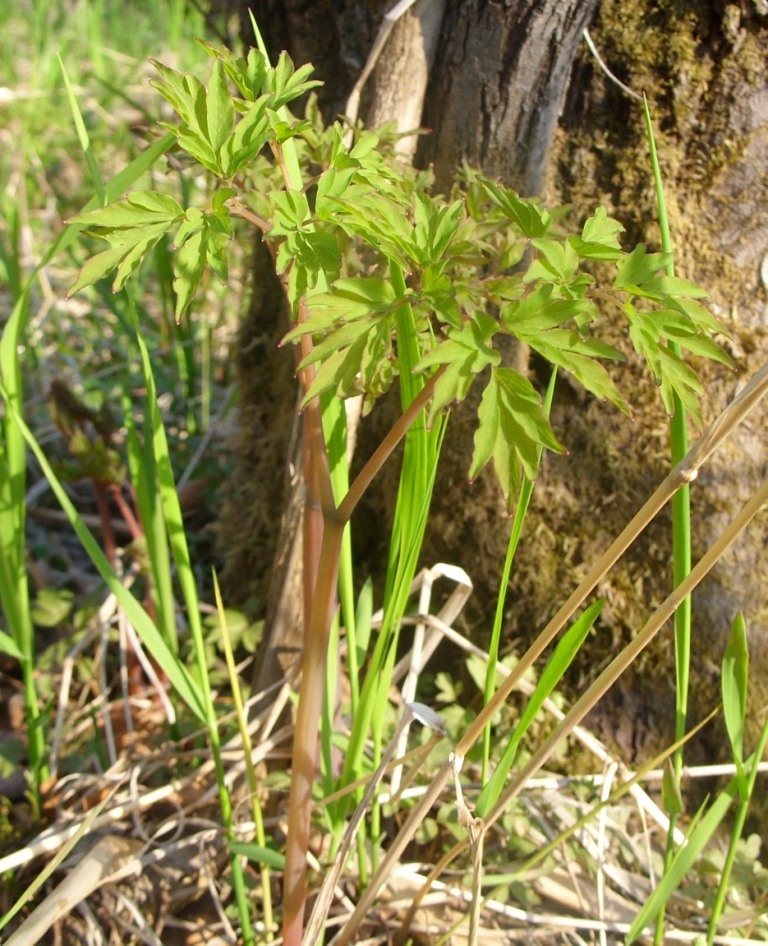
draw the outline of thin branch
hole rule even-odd
[[[229,204],[230,213],[245,219],[260,229],[262,233],[268,232],[271,228],[271,223],[265,219],[254,213],[242,204],[238,198],[234,198]]]

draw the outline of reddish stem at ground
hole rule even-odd
[[[322,711],[329,637],[336,606],[336,591],[343,532],[360,498],[432,396],[436,384],[445,369],[440,367],[396,422],[353,483],[338,509],[333,505],[329,471],[322,432],[319,404],[316,398],[307,408],[305,436],[310,438],[313,445],[312,469],[316,475],[316,502],[323,512],[323,530],[307,631],[293,749],[283,901],[283,946],[301,946],[307,887],[307,859],[311,822],[313,781],[315,777],[319,719]]]

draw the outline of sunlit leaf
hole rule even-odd
[[[606,208],[601,206],[597,208],[593,216],[587,219],[582,230],[582,240],[588,244],[601,244],[607,247],[620,248],[618,233],[624,232],[624,227],[616,220],[608,216]]]
[[[732,752],[735,760],[740,763],[743,761],[744,726],[746,717],[749,663],[745,619],[739,611],[733,621],[731,632],[724,654],[722,668],[722,692],[724,717]]]
[[[551,214],[531,201],[525,200],[510,190],[489,180],[480,178],[485,190],[494,202],[501,208],[505,215],[519,227],[523,235],[528,238],[540,238],[545,236],[553,221]]]
[[[221,59],[214,62],[206,100],[207,106],[206,114],[208,133],[208,139],[215,154],[219,153],[228,137],[232,132],[234,117],[234,109],[226,78],[225,72]]]
[[[620,268],[614,280],[614,287],[625,289],[639,287],[657,278],[659,271],[671,263],[672,259],[670,254],[661,253],[647,254],[644,244],[639,244],[626,259]]]
[[[474,450],[469,478],[475,478],[489,460],[493,459],[495,469],[510,510],[519,483],[521,468],[528,479],[535,479],[538,466],[538,446],[541,445],[557,452],[563,452],[552,431],[538,394],[528,380],[514,370],[506,368],[493,368],[490,380],[484,392],[478,413],[479,425],[475,433]]]

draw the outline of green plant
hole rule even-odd
[[[378,746],[398,629],[425,522],[446,409],[464,398],[479,375],[484,385],[469,475],[474,478],[491,460],[511,510],[521,482],[535,478],[542,447],[560,452],[538,394],[527,378],[503,362],[504,340],[526,344],[555,367],[570,372],[591,393],[629,413],[629,408],[601,360],[622,361],[624,356],[600,337],[599,301],[617,308],[627,320],[630,339],[655,376],[669,414],[682,407],[697,420],[700,385],[694,373],[665,343],[669,338],[696,354],[729,362],[710,336],[721,328],[698,301],[705,293],[687,280],[658,273],[671,262],[669,253],[648,253],[642,244],[627,254],[618,243],[621,226],[600,207],[576,235],[567,235],[554,215],[496,182],[468,171],[448,202],[428,194],[424,179],[386,159],[379,136],[355,130],[350,144],[341,125],[323,130],[311,101],[304,120],[293,117],[286,105],[313,88],[308,65],[296,70],[285,53],[272,68],[263,50],[251,50],[245,60],[203,43],[213,62],[208,85],[159,63],[156,87],[175,109],[180,123],[167,126],[178,147],[210,173],[217,182],[205,206],[184,206],[168,193],[141,191],[71,221],[110,245],[87,262],[70,291],[77,292],[115,272],[113,289],[119,292],[153,247],[169,234],[176,249],[173,266],[177,319],[184,316],[208,267],[225,283],[236,217],[255,223],[271,245],[296,323],[285,339],[300,346],[308,490],[305,577],[309,607],[303,673],[294,746],[284,902],[284,939],[289,945],[301,941],[317,730],[326,686],[325,668],[339,577],[345,626],[353,627],[354,615],[345,532],[353,509],[399,441],[407,441],[385,607],[385,629],[377,639],[359,701],[343,781],[359,775],[361,745],[372,723]],[[403,413],[356,480],[346,487],[344,419],[336,398],[362,394],[367,411],[399,375]],[[599,288],[588,269],[595,260],[613,267],[613,280]],[[589,629],[588,620],[573,631],[578,639]],[[462,745],[477,733],[472,726]]]

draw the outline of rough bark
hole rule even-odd
[[[297,402],[294,352],[276,347],[287,329],[288,319],[284,294],[266,246],[259,240],[255,243],[251,267],[252,286],[248,316],[244,318],[238,335],[236,360],[240,392],[238,434],[233,446],[236,466],[224,492],[219,527],[219,545],[224,561],[222,585],[228,601],[267,617],[269,627],[300,628],[301,608],[301,586],[296,587],[292,560],[295,555],[301,556],[301,546],[295,547],[294,537],[302,538],[293,512],[298,504],[296,486],[300,471],[285,460],[293,455],[294,425]],[[289,672],[300,654],[300,630],[298,635],[285,635],[273,647],[260,647],[253,687],[257,693]]]
[[[424,139],[417,161],[433,162],[439,188],[448,188],[457,167],[464,161],[504,180],[524,194],[538,194],[552,141],[561,112],[574,58],[583,31],[593,16],[597,0],[508,0],[502,4],[473,0],[450,4],[443,25],[439,55],[425,106],[424,123],[433,133]]]
[[[768,6],[752,3],[723,5],[709,0],[689,3],[603,0],[592,32],[605,61],[629,87],[648,95],[654,118],[679,274],[702,284],[712,295],[711,308],[733,337],[724,343],[736,362],[736,372],[691,359],[705,382],[704,421],[711,421],[768,356],[768,286],[761,274],[768,245],[768,108]],[[571,578],[637,506],[642,493],[668,468],[667,425],[646,377],[631,358],[624,372],[633,386],[638,421],[630,425],[591,402],[562,401],[555,417],[559,435],[572,451],[571,463],[550,457],[538,494],[538,533],[561,560],[552,570],[556,585]],[[580,215],[600,201],[628,227],[628,242],[646,241],[651,249],[660,249],[654,193],[640,107],[603,76],[585,49],[579,60],[550,175],[560,200],[574,203]],[[693,644],[692,717],[702,717],[718,703],[721,658],[736,609],[744,609],[751,640],[752,726],[762,721],[766,696],[765,640],[768,633],[768,524],[764,513],[693,597]],[[646,754],[670,742],[673,677],[672,638],[669,630],[604,704],[600,721],[630,755]],[[742,428],[702,471],[691,489],[695,562],[764,477],[767,460],[763,413]],[[612,620],[598,632],[608,652],[641,625],[651,606],[666,595],[670,581],[668,520],[662,517],[606,587]],[[530,565],[517,588],[522,605],[512,624],[516,627],[547,608],[547,594]],[[723,754],[727,744],[720,720],[697,746],[703,759]],[[561,503],[557,517],[550,512],[556,499]]]

